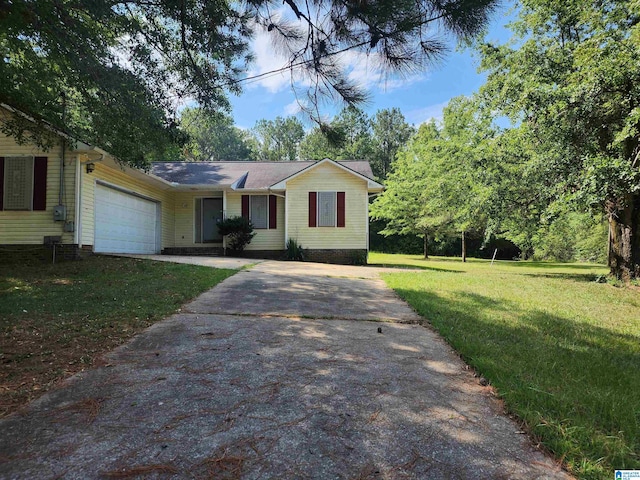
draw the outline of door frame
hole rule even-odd
[[[222,220],[225,216],[224,203],[224,199],[223,195],[217,196],[210,196],[204,196],[194,197],[193,204],[193,217],[194,221],[193,228],[193,241],[194,245],[210,245],[223,244],[225,238],[221,236],[219,241],[205,242],[204,239],[204,200],[206,199],[221,200],[221,205],[220,211]],[[200,202],[200,218],[198,219],[200,223],[200,238],[198,238],[197,233],[198,230],[196,221],[197,203]]]

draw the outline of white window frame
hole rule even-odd
[[[265,230],[269,229],[269,195],[263,194],[257,195],[249,195],[249,218],[252,224],[254,229],[259,230]],[[265,227],[260,227],[256,226],[253,219],[253,201],[254,197],[265,197]]]
[[[337,191],[318,191],[316,197],[316,226],[326,228],[337,227],[337,209],[338,205],[337,195]],[[332,194],[334,206],[333,211],[333,225],[322,225],[320,221],[321,217],[321,198],[322,194]]]
[[[35,156],[4,156],[3,189],[3,205],[2,209],[5,211],[33,211],[33,199],[35,175]],[[8,160],[29,161],[31,162],[31,185],[27,185],[28,191],[28,196],[27,200],[28,206],[25,208],[7,208],[8,203],[7,201],[9,192],[7,186],[11,184],[8,174],[9,164]]]

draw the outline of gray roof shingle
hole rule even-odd
[[[295,174],[317,162],[306,161],[292,162],[226,162],[156,162],[152,163],[150,172],[168,182],[183,185],[206,185],[214,187],[228,187],[240,180],[237,188],[252,189],[265,189]],[[339,164],[368,178],[374,180],[369,161],[340,161]]]

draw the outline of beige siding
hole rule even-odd
[[[162,238],[162,248],[174,246],[175,227],[174,212],[175,193],[173,191],[159,188],[132,177],[120,169],[111,168],[96,161],[94,173],[86,173],[85,168],[81,169],[82,182],[81,189],[81,217],[82,245],[94,245],[94,215],[95,209],[94,202],[96,181],[100,180],[134,192],[154,200],[160,202],[162,220],[161,224]]]
[[[246,250],[284,250],[285,244],[284,234],[285,206],[284,198],[277,197],[277,210],[276,229],[255,229],[256,234],[249,245],[247,246]],[[241,203],[242,193],[234,192],[227,192],[227,202],[226,213],[227,217],[237,216],[241,216]]]
[[[368,193],[366,181],[331,164],[323,164],[311,169],[307,172],[287,182],[288,228],[288,236],[298,241],[303,248],[318,249],[367,249],[367,211]],[[345,227],[308,227],[308,195],[310,191],[345,191]]]
[[[198,198],[216,198],[224,196],[221,191],[200,191],[198,192],[177,192],[175,195],[175,240],[174,245],[177,247],[201,247],[205,248],[217,245],[216,244],[204,243],[195,243],[195,200]]]
[[[73,232],[63,233],[64,222],[53,222],[53,207],[59,204],[60,171],[62,156],[62,148],[59,144],[47,152],[42,151],[32,145],[18,145],[12,138],[0,134],[0,156],[44,156],[48,157],[47,168],[47,178],[46,211],[0,211],[0,244],[42,244],[45,236],[62,236],[62,243],[73,243],[74,236]],[[65,155],[64,176],[64,190],[63,203],[67,209],[67,222],[75,222],[75,178],[77,157],[68,150]]]

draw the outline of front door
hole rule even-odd
[[[203,218],[202,239],[203,243],[218,243],[222,242],[222,237],[218,231],[218,222],[223,219],[223,202],[222,198],[204,198],[202,202],[202,220]]]

